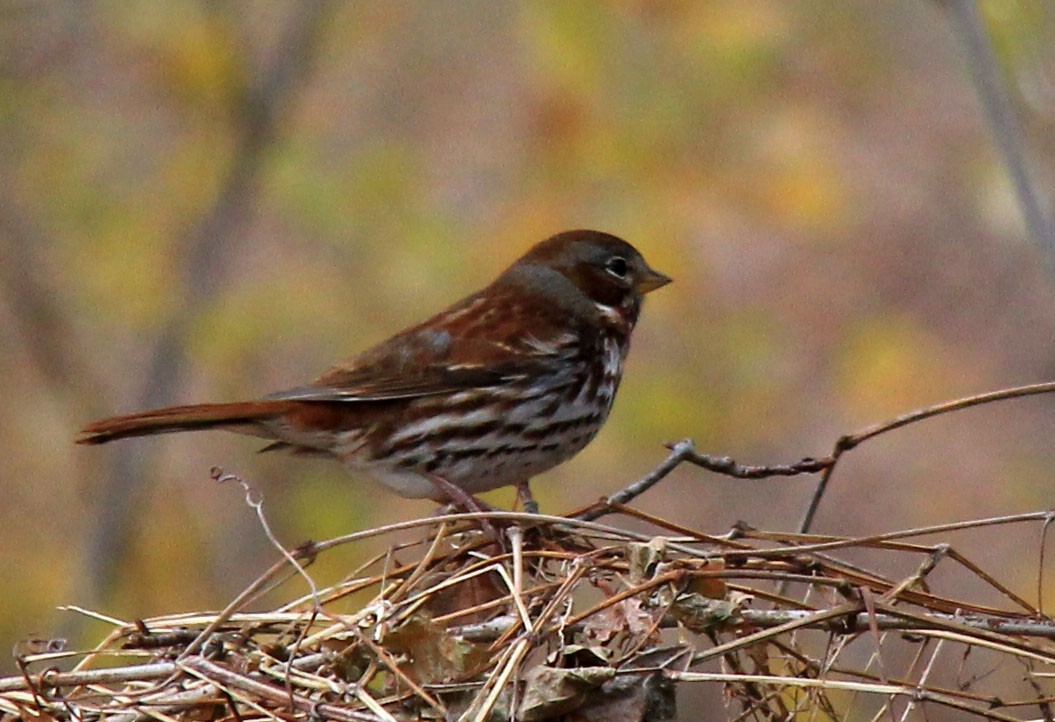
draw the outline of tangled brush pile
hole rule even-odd
[[[605,720],[617,722],[676,719],[675,691],[692,719],[848,719],[893,714],[899,719],[924,718],[940,707],[1000,721],[1046,714],[1054,687],[1047,678],[1055,661],[1055,623],[947,545],[924,546],[906,538],[998,524],[1044,524],[1051,515],[1040,513],[855,539],[766,533],[742,527],[714,537],[618,506],[604,511],[629,517],[646,532],[631,532],[574,515],[560,517],[497,512],[441,516],[353,534],[291,551],[220,613],[190,613],[115,624],[113,631],[97,648],[81,653],[22,649],[22,674],[0,680],[0,712],[9,720],[287,720],[304,717],[340,720]],[[393,535],[390,548],[338,583],[316,589],[309,562],[333,549],[382,534]],[[940,595],[927,579],[938,568],[969,578],[1006,601],[998,607]],[[269,611],[247,611],[264,590],[306,587],[311,591]],[[862,552],[880,566],[911,564],[912,573],[896,579],[853,561]],[[59,657],[79,659],[69,672],[45,667]]]

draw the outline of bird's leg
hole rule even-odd
[[[516,497],[526,513],[535,514],[539,514],[539,507],[537,502],[534,498],[529,485],[530,480],[526,478],[516,482]]]
[[[481,513],[495,510],[491,506],[446,479],[434,474],[425,475],[441,493],[447,497],[452,505],[461,507],[471,513]],[[500,543],[500,538],[490,520],[481,517],[480,523],[486,534],[487,534]]]
[[[476,512],[493,511],[493,507],[465,491],[464,489],[441,477],[430,473],[426,478],[453,504],[461,507],[470,512]]]

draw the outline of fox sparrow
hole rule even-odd
[[[311,384],[250,401],[177,406],[103,419],[85,427],[77,443],[99,444],[126,437],[217,428],[272,439],[268,447],[335,456],[349,468],[367,474],[402,496],[465,503],[475,493],[513,484],[527,493],[527,479],[571,458],[595,436],[609,413],[644,295],[672,280],[650,268],[635,248],[613,235],[589,230],[562,232],[534,246],[491,284],[421,324],[408,329],[323,374]]]

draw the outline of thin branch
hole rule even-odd
[[[15,676],[0,678],[0,693],[9,691],[29,688],[30,681],[36,686],[71,687],[98,684],[110,684],[148,679],[163,679],[179,669],[174,662],[153,661],[143,664],[82,671],[58,672],[51,670],[32,676],[29,682],[23,678]]]
[[[1012,620],[997,616],[965,616],[930,612],[913,617],[883,613],[874,614],[874,623],[878,629],[886,631],[916,631],[934,629],[936,624],[957,626],[997,634],[1055,640],[1055,620],[1042,619],[1034,620]],[[850,635],[869,631],[872,622],[866,614],[858,611],[846,613],[841,616],[817,618],[817,612],[812,610],[780,609],[756,609],[744,608],[736,611],[734,615],[721,623],[731,627],[742,624],[763,629],[770,629],[791,623],[808,622],[804,628]],[[499,638],[509,629],[516,626],[517,620],[513,615],[508,615],[484,622],[452,628],[451,632],[473,642],[489,642]],[[661,624],[665,628],[677,627],[678,621],[670,616]],[[568,631],[578,631],[578,627],[569,623]]]
[[[962,398],[911,411],[843,436],[837,440],[830,455],[822,458],[807,457],[789,464],[767,465],[743,465],[727,456],[711,456],[697,451],[692,440],[688,439],[666,445],[670,452],[651,472],[612,495],[572,515],[577,520],[592,521],[614,512],[650,489],[668,476],[683,463],[689,463],[719,474],[735,478],[752,480],[822,473],[798,531],[803,534],[808,532],[831,477],[841,456],[866,441],[899,428],[941,415],[999,401],[1055,392],[1055,381],[1009,388]]]
[[[830,463],[824,470],[799,527],[800,533],[807,533],[811,527],[815,515],[838,461],[842,454],[875,437],[888,432],[926,419],[980,405],[1011,399],[1055,392],[1055,383],[1047,382],[1004,389],[962,398],[909,412],[842,437],[838,439],[830,457]]]
[[[611,512],[618,506],[626,505],[661,481],[682,463],[689,463],[720,474],[736,478],[755,480],[779,476],[793,476],[815,473],[829,468],[835,461],[831,458],[822,459],[806,458],[792,464],[765,466],[744,465],[727,456],[711,456],[697,451],[692,440],[685,439],[676,443],[667,442],[666,447],[672,451],[656,468],[644,477],[587,509],[575,515],[574,518],[587,521],[594,520]]]
[[[345,722],[377,722],[378,717],[371,713],[364,713],[351,710],[342,705],[326,703],[304,698],[299,695],[289,696],[285,689],[256,680],[200,657],[192,657],[179,661],[179,667],[223,689],[233,688],[256,695],[278,704],[292,702],[293,709],[306,714],[324,719],[331,718]]]
[[[1055,381],[1009,388],[962,398],[923,408],[903,414],[881,423],[870,426],[841,438],[837,443],[836,452],[841,453],[851,449],[863,442],[881,434],[927,419],[944,414],[998,401],[1024,397],[1055,392]]]
[[[796,677],[789,686],[822,689],[842,690],[877,694],[906,696],[943,705],[990,719],[1012,722],[1021,722],[1018,718],[997,713],[990,707],[981,707],[963,702],[950,695],[937,693],[914,686],[890,685],[879,683],[865,683],[849,681]],[[721,682],[727,685],[748,682],[771,684],[782,678],[771,675],[758,675],[704,672],[674,672],[671,676],[679,681],[688,682]]]

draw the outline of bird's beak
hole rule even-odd
[[[671,278],[650,268],[648,268],[643,276],[636,284],[636,290],[643,295],[655,290],[672,282]]]

